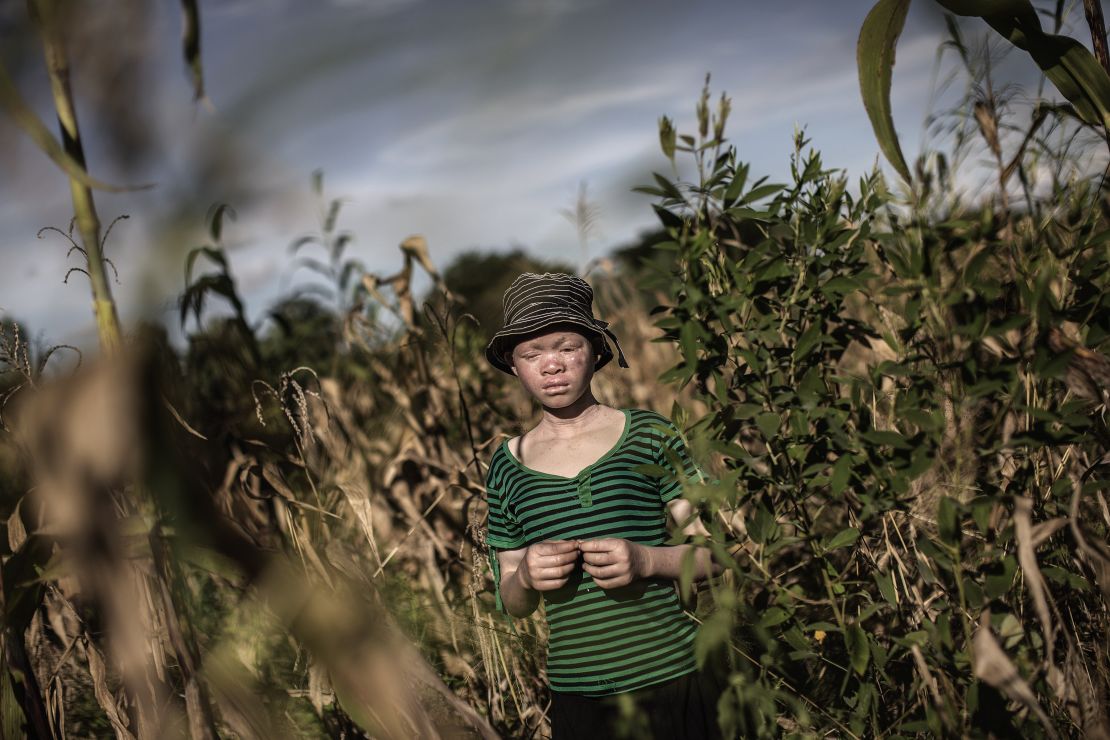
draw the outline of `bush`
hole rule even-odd
[[[790,183],[748,182],[748,167],[723,140],[727,98],[711,114],[706,90],[698,104],[699,136],[677,136],[667,118],[660,127],[664,154],[692,156],[700,180],[677,183],[658,175],[652,188],[675,268],[652,279],[671,296],[657,323],[683,357],[664,378],[693,392],[709,411],[690,424],[691,441],[720,462],[718,480],[688,490],[713,512],[713,549],[730,571],[714,589],[717,608],[698,630],[700,656],[727,642],[733,657],[731,687],[720,705],[727,736],[811,732],[857,736],[1057,734],[1105,730],[1109,571],[1102,547],[1108,529],[1100,513],[1107,425],[1090,408],[1103,400],[1080,381],[1110,364],[1066,336],[1097,344],[1106,340],[1108,274],[1101,242],[1109,233],[1093,187],[1057,194],[1048,219],[984,209],[939,215],[897,205],[877,171],[860,180],[853,196],[843,175],[826,169],[802,132],[795,132]]]

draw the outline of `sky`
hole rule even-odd
[[[213,202],[229,202],[237,216],[225,229],[225,244],[251,320],[259,320],[274,301],[308,277],[291,269],[290,242],[319,228],[319,211],[310,194],[311,172],[323,169],[326,198],[343,198],[339,226],[356,235],[348,251],[372,272],[389,273],[400,267],[399,242],[412,233],[426,236],[433,261],[442,267],[463,250],[523,248],[538,257],[577,263],[580,253],[575,227],[560,212],[572,207],[582,182],[599,215],[588,256],[599,257],[656,225],[649,198],[631,190],[671,167],[659,150],[657,120],[667,114],[686,132],[694,129],[694,105],[708,72],[714,97],[723,92],[733,100],[727,135],[755,176],[786,177],[794,127],[802,125],[828,165],[845,169],[854,181],[877,162],[878,148],[859,96],[854,45],[871,0],[704,1],[687,3],[610,0],[319,0],[200,0],[203,62],[210,106],[195,104],[180,52],[181,19],[175,3],[149,3],[135,22],[145,33],[127,34],[122,14],[103,13],[74,52],[74,81],[92,174],[118,184],[154,183],[147,191],[95,194],[103,223],[128,214],[112,231],[106,250],[120,271],[114,288],[124,325],[154,317],[177,331],[174,301],[184,286],[184,254],[204,242],[203,217]],[[0,119],[0,309],[48,343],[95,344],[89,289],[78,272],[62,283],[67,270],[80,264],[60,235],[35,235],[42,226],[66,227],[72,212],[66,179],[17,129]],[[914,2],[897,53],[892,98],[895,121],[909,162],[926,143],[923,122],[934,101],[937,49],[945,33],[935,2]],[[18,59],[0,43],[0,59],[17,68],[20,89],[45,121],[53,122],[41,61],[28,41]],[[0,13],[0,42],[21,32],[18,2]],[[1020,81],[1035,85],[1035,67],[1017,58],[1008,73]],[[127,47],[104,62],[106,42]],[[121,105],[115,79],[130,86]]]

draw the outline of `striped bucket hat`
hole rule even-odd
[[[506,362],[506,356],[515,344],[514,340],[557,324],[571,324],[586,330],[583,334],[601,337],[602,352],[594,370],[599,369],[613,359],[613,352],[604,338],[611,340],[618,354],[618,365],[625,368],[629,366],[617,339],[605,321],[594,318],[592,306],[594,294],[589,284],[579,277],[560,273],[524,273],[517,278],[505,292],[503,300],[504,327],[493,336],[486,349],[487,360],[495,367],[507,373],[512,374],[511,366]]]

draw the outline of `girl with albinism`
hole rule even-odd
[[[514,376],[542,408],[541,422],[521,436],[505,440],[491,456],[486,484],[490,510],[487,536],[499,607],[518,619],[532,614],[542,601],[549,630],[547,677],[552,699],[549,717],[554,739],[616,737],[620,695],[630,695],[654,738],[670,740],[720,738],[715,707],[723,687],[718,676],[697,669],[693,646],[696,624],[682,609],[675,587],[686,551],[694,548],[695,580],[721,571],[706,548],[689,545],[666,546],[668,516],[688,535],[709,535],[690,502],[682,498],[681,480],[703,478],[674,424],[659,413],[642,409],[616,409],[599,403],[591,391],[592,376],[613,358],[613,343],[620,367],[629,367],[614,333],[592,313],[593,291],[584,280],[571,275],[524,273],[504,294],[504,325],[486,347],[486,358],[495,367]],[[671,475],[651,475],[661,467]]]

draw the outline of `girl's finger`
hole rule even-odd
[[[559,579],[548,579],[535,582],[534,587],[536,591],[546,591],[555,590],[565,585],[566,585],[568,579],[564,578]]]
[[[540,567],[532,571],[533,581],[556,578],[564,578],[573,572],[573,564],[551,567]]]
[[[593,565],[607,565],[615,562],[615,555],[609,552],[583,552],[583,558],[584,562]]]
[[[577,546],[576,541],[570,540],[560,540],[558,541],[545,541],[532,546],[537,554],[547,556],[577,551]]]
[[[562,554],[542,557],[540,561],[544,567],[549,567],[573,563],[578,559],[578,554],[576,550]]]
[[[592,552],[607,552],[613,549],[616,545],[617,540],[610,538],[597,540],[585,540],[580,542],[579,548],[583,553]]]
[[[620,577],[597,580],[595,578],[595,582],[600,588],[605,589],[617,588],[626,585],[631,581],[622,576]]]
[[[600,567],[593,566],[583,569],[594,578],[595,582],[599,579],[615,578],[626,574],[628,569],[619,564]]]

